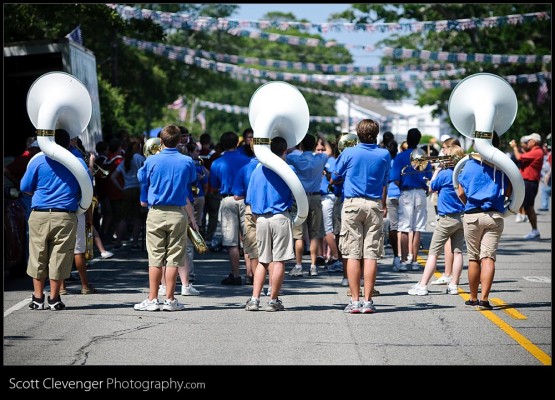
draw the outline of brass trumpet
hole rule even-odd
[[[109,171],[106,170],[102,168],[95,162],[93,162],[93,174],[95,177],[99,173],[101,178],[105,178],[109,175]],[[79,146],[75,146],[76,149],[81,153],[86,164],[89,165],[90,155],[90,153],[85,153]]]
[[[454,167],[461,158],[453,155],[437,156],[426,156],[424,150],[417,148],[411,152],[410,157],[410,165],[415,171],[408,172],[404,172],[408,166],[403,167],[400,175],[412,174],[424,172],[430,163],[437,165],[439,165],[443,168],[449,168]]]

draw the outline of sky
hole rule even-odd
[[[298,19],[305,19],[313,23],[326,23],[329,16],[334,13],[338,13],[346,10],[350,8],[350,4],[334,4],[330,3],[322,4],[269,3],[267,4],[239,4],[239,8],[229,19],[252,20],[261,20],[266,13],[274,11],[285,12],[290,12]],[[366,45],[373,45],[387,36],[387,34],[379,33],[356,32],[342,32],[320,33],[325,40],[335,40],[339,43],[343,44]],[[352,53],[355,66],[375,66],[379,65],[381,51],[369,51],[347,48]]]

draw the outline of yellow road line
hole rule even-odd
[[[496,315],[491,310],[479,310],[483,315],[496,325],[509,336],[536,358],[544,365],[552,365],[551,357],[541,350],[528,339]],[[466,301],[470,298],[469,294],[460,291],[459,295]]]

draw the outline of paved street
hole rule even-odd
[[[67,285],[71,293],[62,297],[68,308],[60,312],[27,310],[27,306],[31,293],[31,279],[10,279],[5,283],[4,302],[4,366],[143,366],[191,365],[198,366],[294,365],[439,366],[533,366],[552,365],[552,309],[551,212],[544,212],[537,215],[542,240],[526,241],[522,237],[531,230],[529,223],[516,223],[514,216],[507,218],[498,256],[497,267],[490,300],[495,306],[493,311],[477,311],[463,303],[468,298],[467,261],[466,255],[459,295],[444,295],[445,286],[429,286],[430,294],[426,296],[408,296],[407,289],[419,279],[421,272],[393,272],[391,247],[379,264],[377,287],[381,294],[373,299],[378,312],[371,315],[350,315],[342,312],[349,299],[346,287],[340,286],[341,274],[322,271],[318,277],[307,277],[309,256],[305,256],[305,277],[286,277],[281,296],[286,310],[282,312],[245,312],[244,306],[253,286],[222,286],[219,281],[229,273],[227,253],[208,253],[195,259],[196,279],[194,285],[202,294],[195,297],[176,296],[187,308],[180,312],[137,312],[132,305],[146,299],[148,287],[146,252],[132,252],[125,247],[109,260],[95,259],[89,269],[89,279],[99,291],[95,295],[80,295],[78,281]],[[428,223],[428,231],[423,237],[424,250],[428,247],[433,227]],[[419,254],[420,265],[425,264],[426,251]],[[441,256],[436,277],[444,269]],[[431,206],[429,223],[434,220]]]

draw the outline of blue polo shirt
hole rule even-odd
[[[33,193],[31,204],[32,209],[37,208],[41,209],[50,208],[56,208],[74,211],[78,210],[81,193],[79,182],[71,172],[62,164],[43,154],[36,157],[29,163],[20,183],[20,191]],[[77,159],[86,171],[89,171],[82,157]]]
[[[393,163],[392,172],[392,180],[401,182],[399,186],[401,190],[422,189],[427,190],[427,180],[431,179],[432,175],[432,170],[431,165],[426,166],[425,172],[414,173],[415,171],[410,162],[410,155],[414,149],[410,148],[396,155]],[[404,166],[408,166],[405,170],[406,175],[401,175],[401,172]]]
[[[329,185],[329,181],[327,177],[327,176],[331,176],[332,173],[335,167],[336,162],[336,158],[332,157],[329,157],[324,167],[324,173],[323,173],[320,187],[320,191],[321,195],[325,195],[331,193],[329,192],[328,191]]]
[[[360,143],[355,146],[347,148],[339,155],[332,177],[335,180],[344,179],[344,186],[343,190],[345,198],[351,198],[358,197],[374,199],[382,199],[383,189],[387,184],[389,177],[391,158],[389,151],[380,147],[376,144],[370,144]]]
[[[324,153],[315,154],[311,151],[304,151],[300,154],[291,153],[286,156],[286,162],[294,167],[301,183],[307,193],[319,193],[320,191],[321,180],[324,167],[328,159],[328,155]]]
[[[252,159],[235,150],[230,152],[229,150],[224,153],[211,164],[209,181],[211,188],[219,189],[219,193],[223,195],[228,195],[233,193],[232,191],[235,178],[242,167],[250,162]]]
[[[252,173],[257,166],[261,165],[256,157],[251,159],[251,161],[240,169],[234,181],[234,182],[231,194],[238,196],[246,197],[248,186]],[[248,204],[245,198],[245,204]]]
[[[160,153],[149,156],[139,170],[137,174],[138,179],[141,184],[141,202],[147,202],[149,206],[185,206],[187,203],[187,197],[192,197],[190,188],[196,177],[196,171],[194,163],[191,157],[182,154],[175,148],[164,148]]]
[[[272,170],[262,165],[254,169],[251,175],[247,190],[246,203],[251,205],[252,213],[257,215],[269,213],[274,214],[282,213],[290,209],[293,203],[293,195],[290,189],[283,179],[276,173]]]
[[[400,190],[399,186],[394,182],[393,175],[393,168],[391,168],[389,176],[389,180],[387,193],[387,197],[392,198],[399,198],[401,193]],[[391,166],[393,167],[394,158],[391,161]]]
[[[450,168],[446,169],[442,169],[438,174],[435,179],[431,181],[430,188],[434,191],[438,192],[437,210],[439,215],[442,215],[458,213],[462,214],[464,210],[464,205],[459,198],[456,191],[453,186],[453,172],[454,168]]]
[[[485,163],[470,159],[465,164],[458,178],[460,184],[463,188],[467,198],[467,202],[464,208],[465,212],[477,209],[484,211],[498,211],[502,213],[505,211],[504,202],[504,188],[508,188],[509,180],[505,174],[499,169],[495,169]]]

